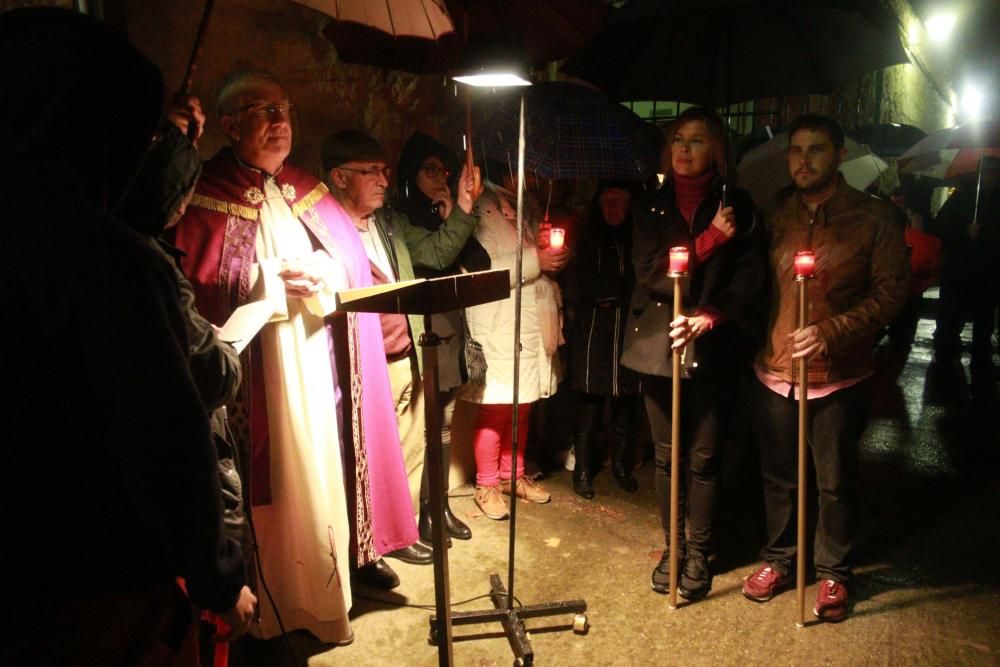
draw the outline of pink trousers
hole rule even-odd
[[[477,468],[476,477],[477,486],[496,486],[501,479],[510,481],[512,466],[512,430],[513,404],[480,404],[473,439],[473,445]],[[516,471],[516,476],[519,480],[524,475],[524,452],[527,441],[531,404],[518,405],[518,441]]]

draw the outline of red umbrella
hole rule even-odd
[[[966,124],[934,132],[905,152],[898,160],[899,173],[927,176],[944,180],[953,179],[964,174],[976,173],[982,156],[991,156],[1000,157],[1000,120],[992,120]]]

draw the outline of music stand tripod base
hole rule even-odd
[[[509,602],[506,590],[498,574],[490,574],[492,609],[451,613],[451,622],[452,626],[496,622],[501,623],[515,657],[514,667],[525,667],[533,664],[533,651],[523,619],[570,614],[575,614],[573,628],[576,634],[585,634],[589,629],[589,623],[586,615],[587,603],[583,600],[553,602],[509,608]],[[437,639],[437,619],[433,615],[430,619],[430,643],[436,645]]]

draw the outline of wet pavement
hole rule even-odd
[[[554,493],[550,505],[518,505],[515,595],[524,604],[583,598],[588,602],[590,632],[582,637],[571,632],[572,615],[527,621],[537,664],[544,665],[911,665],[1000,665],[1000,498],[997,468],[1000,457],[1000,409],[995,372],[969,372],[967,356],[963,366],[933,364],[930,344],[933,321],[921,318],[912,348],[900,353],[887,345],[879,349],[872,418],[861,445],[860,506],[854,580],[850,586],[851,616],[841,624],[821,624],[809,614],[817,588],[811,580],[807,594],[807,627],[797,629],[794,588],[763,604],[751,603],[741,595],[742,580],[754,567],[763,536],[762,501],[756,455],[739,429],[727,453],[719,514],[713,588],[707,599],[668,610],[666,597],[650,591],[649,576],[663,547],[649,463],[636,472],[642,488],[634,496],[619,490],[606,469],[596,477],[596,497],[589,502],[572,494],[570,472],[555,471],[542,482]],[[416,606],[434,604],[432,568],[390,562],[404,583],[390,594],[358,590],[352,615],[356,642],[340,649],[320,644],[303,632],[292,633],[290,642],[301,665],[437,665],[437,649],[427,643],[429,612]],[[456,611],[489,608],[488,599],[469,600],[489,592],[489,573],[499,573],[506,583],[508,522],[493,522],[478,513],[468,486],[453,491],[452,508],[470,524],[475,537],[450,549],[451,591]],[[456,665],[511,665],[514,658],[498,624],[455,628],[454,656]],[[291,665],[281,642],[245,640],[234,650],[232,665]]]

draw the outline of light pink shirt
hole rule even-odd
[[[778,376],[767,372],[756,364],[754,370],[759,381],[772,391],[784,397],[788,397],[793,387],[795,391],[794,400],[800,400],[800,393],[799,386],[791,383]],[[848,388],[872,376],[872,372],[861,377],[830,383],[809,383],[807,391],[807,401],[826,397],[837,391]]]

